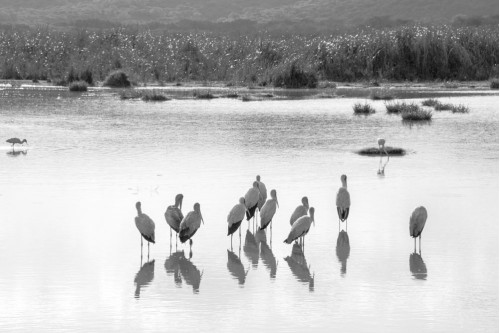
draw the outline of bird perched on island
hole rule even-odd
[[[284,241],[285,243],[290,244],[295,240],[306,235],[310,229],[311,223],[314,223],[314,214],[315,210],[312,206],[310,209],[309,207],[309,216],[303,216],[296,220],[293,224],[290,232],[288,236]]]
[[[247,218],[247,222],[248,221],[253,217],[254,217],[256,208],[258,207],[258,203],[261,197],[259,186],[257,181],[253,181],[253,187],[249,189],[245,195],[244,200],[245,198],[245,205],[248,210],[246,214]]]
[[[245,198],[241,197],[239,200],[239,203],[234,206],[229,213],[227,217],[228,227],[228,231],[227,236],[231,235],[231,242],[232,240],[232,235],[235,231],[239,229],[241,223],[245,217],[245,213],[247,212],[247,209],[245,205]],[[240,230],[240,237],[241,235],[241,228]]]
[[[175,198],[175,202],[174,205],[171,205],[167,207],[167,209],[164,214],[167,223],[170,227],[170,236],[172,236],[172,230],[173,230],[177,233],[179,233],[180,224],[182,220],[184,217],[181,210],[182,210],[182,206],[183,196],[182,194],[177,194]]]
[[[190,240],[190,245],[192,245],[192,241],[191,239],[199,228],[202,222],[204,223],[201,212],[199,203],[195,203],[193,208],[194,210],[189,212],[183,219],[180,224],[179,237],[182,243],[184,243],[188,240]]]
[[[422,206],[415,208],[410,218],[409,228],[410,236],[414,238],[414,252],[416,252],[416,238],[419,237],[419,248],[421,252],[421,235],[425,225],[428,216],[426,208]]]
[[[261,218],[259,231],[264,229],[271,223],[274,216],[276,211],[277,206],[279,209],[279,206],[277,198],[277,194],[275,189],[274,189],[270,191],[271,199],[267,200],[260,211],[260,218]],[[272,224],[271,224],[271,228],[272,228]]]
[[[305,196],[301,199],[302,205],[297,206],[293,213],[292,214],[290,220],[290,225],[293,225],[296,220],[302,216],[304,216],[308,214],[309,205],[308,198],[309,197]]]
[[[267,189],[264,183],[260,181],[262,180],[261,179],[260,175],[256,175],[256,180],[258,184],[259,191],[261,196],[258,201],[258,207],[259,211],[260,211],[266,202],[267,198]]]
[[[350,204],[351,204],[350,199],[350,195],[347,189],[347,176],[342,174],[341,179],[342,185],[339,189],[336,196],[336,202],[337,210],[340,221],[344,222],[345,221],[347,220],[349,214]]]
[[[21,145],[28,142],[27,141],[26,139],[21,140],[18,138],[11,138],[5,141],[8,143],[11,143],[13,148],[15,144],[21,144]]]
[[[155,224],[151,218],[147,215],[142,212],[141,206],[141,202],[136,202],[137,215],[135,218],[135,223],[141,235],[141,252],[142,250],[143,242],[142,237],[148,241],[148,254],[149,252],[149,243],[155,243]]]

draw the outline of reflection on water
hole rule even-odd
[[[383,158],[384,157],[380,156],[379,164],[379,168],[378,169],[377,174],[382,177],[385,176],[385,168],[387,165],[389,161],[389,156],[387,156],[387,160],[383,163]]]
[[[308,266],[302,249],[298,243],[294,243],[291,255],[285,258],[285,260],[288,264],[293,274],[298,281],[306,283],[309,285],[309,290],[314,292],[314,273],[312,276],[310,272],[310,267]]]
[[[341,276],[345,277],[346,271],[347,259],[348,259],[350,252],[350,245],[348,233],[343,230],[339,232],[337,240],[336,250],[336,254],[340,263],[341,263]]]
[[[182,283],[182,281],[180,271],[179,262],[181,257],[184,257],[184,252],[182,251],[178,251],[173,253],[165,260],[165,264],[164,264],[167,275],[168,276],[169,276],[173,275],[175,284],[177,287],[181,287]]]
[[[419,279],[426,280],[427,276],[427,269],[425,264],[420,254],[419,254],[415,252],[411,254],[410,253],[409,261],[410,267],[410,271],[415,279]]]
[[[255,234],[255,239],[259,242],[260,246],[260,257],[263,263],[270,272],[270,279],[276,279],[277,267],[278,263],[271,249],[267,243],[266,234],[266,230],[260,230]]]
[[[154,277],[154,272],[155,260],[154,260],[146,262],[143,266],[142,264],[142,266],[136,275],[134,281],[136,285],[135,296],[135,298],[140,298],[141,287],[142,288],[148,285],[153,281]]]
[[[229,272],[234,278],[238,280],[239,285],[242,286],[245,284],[246,277],[248,273],[249,269],[246,271],[239,257],[233,252],[229,250],[227,250],[228,259],[227,264],[227,268]]]
[[[182,252],[182,256],[179,257],[178,265],[179,265],[181,275],[184,280],[186,284],[192,286],[194,294],[199,292],[202,275],[203,277],[203,270],[202,272],[192,263],[190,259],[188,259],[184,256],[184,252]]]
[[[6,153],[8,156],[15,157],[22,155],[27,155],[28,150],[27,149],[23,150],[15,150],[14,147],[11,151],[7,151],[7,153]]]
[[[251,230],[247,230],[244,244],[243,249],[245,256],[251,261],[253,269],[257,268],[259,259],[259,248],[256,240],[254,236],[250,231]]]

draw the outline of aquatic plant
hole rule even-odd
[[[370,93],[369,98],[373,100],[391,100],[395,98],[394,94],[387,89],[372,89]]]
[[[69,87],[69,91],[76,92],[82,92],[87,91],[88,87],[88,86],[87,82],[83,81],[74,81],[70,83]]]
[[[135,90],[121,90],[119,93],[120,99],[124,100],[129,99],[138,99],[142,98],[143,94],[142,92]]]
[[[499,80],[497,79],[493,79],[490,83],[490,88],[493,89],[499,89]]]
[[[103,83],[104,86],[116,88],[123,88],[130,87],[131,85],[127,75],[124,71],[120,70],[116,70],[112,72],[105,78],[105,79]]]
[[[144,101],[167,101],[172,99],[168,97],[164,94],[160,92],[150,91],[146,91],[142,93],[142,95],[141,99]]]
[[[367,148],[364,148],[357,151],[356,152],[356,153],[361,155],[376,156],[380,155],[380,151],[378,147],[371,147]],[[402,156],[406,154],[406,150],[402,148],[392,147],[388,146],[384,146],[385,149],[390,156]],[[382,152],[383,155],[386,152]]]
[[[318,80],[317,75],[313,72],[308,72],[302,69],[298,64],[294,62],[290,66],[286,66],[275,74],[273,74],[271,79],[272,83],[275,87],[294,88],[316,88],[318,85]]]
[[[452,104],[446,103],[448,104],[442,103],[438,101],[434,106],[434,108],[437,112],[438,111],[452,110],[453,106]]]
[[[451,110],[453,114],[454,113],[469,113],[470,111],[469,107],[462,104],[458,104],[460,105],[453,105]]]
[[[432,112],[427,110],[424,110],[417,106],[417,109],[410,109],[404,110],[400,113],[403,120],[406,121],[426,121],[431,120],[432,116]]]
[[[375,113],[375,109],[372,106],[365,102],[364,104],[360,103],[358,103],[354,104],[353,109],[355,114],[363,114],[367,115],[370,114]]]
[[[212,99],[217,98],[217,97],[208,91],[203,91],[195,90],[193,93],[193,97],[197,99]]]
[[[433,107],[440,102],[436,99],[434,99],[430,98],[432,99],[427,99],[423,101],[422,100],[422,105],[424,106]]]

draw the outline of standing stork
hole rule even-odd
[[[245,198],[241,197],[239,200],[239,203],[234,206],[229,213],[227,217],[228,227],[228,236],[231,235],[231,247],[232,245],[232,234],[237,230],[238,230],[242,222],[245,217],[245,213],[247,212],[247,209],[245,205]],[[240,230],[240,238],[241,236],[241,228]]]
[[[339,220],[343,222],[347,220],[349,214],[350,204],[350,195],[347,189],[347,176],[342,174],[341,179],[342,185],[339,189],[336,196],[336,203]],[[339,227],[340,229],[340,224]]]
[[[296,220],[302,216],[304,216],[308,214],[309,204],[307,196],[304,196],[301,201],[302,203],[302,205],[298,206],[295,210],[291,216],[290,221],[290,225],[293,225]]]
[[[271,223],[276,211],[277,206],[279,209],[279,206],[277,198],[277,194],[275,189],[274,189],[270,191],[271,199],[267,200],[265,204],[263,206],[261,211],[260,212],[260,218],[261,218],[259,231],[264,229]],[[272,229],[272,223],[270,228]]]
[[[267,189],[264,183],[260,181],[262,180],[261,179],[260,175],[256,175],[256,180],[258,184],[259,191],[261,196],[258,201],[258,208],[260,212],[262,208],[266,202],[267,198]]]
[[[180,224],[184,217],[181,210],[182,208],[183,194],[177,194],[175,198],[175,204],[167,207],[167,209],[164,214],[167,223],[170,227],[170,239],[172,236],[172,229],[177,233],[179,233]],[[176,239],[177,242],[177,236]]]
[[[22,144],[27,143],[27,140],[25,139],[21,140],[18,138],[9,138],[11,139],[7,139],[6,142],[12,144],[12,146],[13,148],[15,144],[19,144],[24,145]]]
[[[306,235],[308,232],[312,222],[314,225],[314,214],[315,210],[312,206],[309,210],[309,216],[303,216],[296,220],[293,224],[290,232],[288,236],[284,241],[285,243],[290,244],[295,240]]]
[[[142,238],[148,241],[148,258],[149,256],[149,243],[155,243],[155,224],[151,218],[147,215],[142,212],[141,206],[141,202],[136,202],[137,215],[135,218],[135,223],[141,235],[141,258],[142,256],[142,250],[143,242]]]
[[[200,203],[195,203],[193,208],[194,210],[189,212],[183,219],[181,222],[179,232],[179,237],[182,243],[184,243],[188,240],[190,240],[190,248],[192,244],[191,239],[199,228],[202,222],[204,223],[200,209]]]
[[[385,141],[386,143],[385,139],[381,138],[379,138],[378,141],[378,145],[380,154],[382,154],[382,150],[383,151],[385,152],[388,157],[389,155],[385,147]]]
[[[415,208],[410,218],[409,228],[410,236],[414,238],[414,252],[416,252],[416,238],[419,237],[419,252],[421,252],[421,234],[423,230],[428,216],[426,208],[422,206]]]
[[[258,203],[261,197],[259,186],[257,181],[253,181],[253,187],[249,189],[245,195],[244,200],[245,198],[245,205],[247,209],[248,210],[246,214],[247,218],[247,221],[254,217],[256,208],[258,207]]]

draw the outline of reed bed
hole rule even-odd
[[[424,106],[433,107],[438,103],[439,103],[437,99],[427,99],[423,101],[422,100],[422,105]]]
[[[457,105],[453,105],[452,110],[451,108],[452,113],[469,113],[470,111],[469,107],[461,104]]]
[[[403,121],[430,121],[432,117],[432,112],[427,110],[423,110],[423,109],[417,106],[417,109],[410,109],[402,111],[401,114]]]
[[[395,103],[387,103],[386,106],[387,113],[399,114],[400,113],[407,111],[417,111],[420,109],[419,106],[414,103],[397,102]]]
[[[365,102],[364,104],[360,103],[357,103],[353,105],[354,114],[359,115],[368,115],[376,112],[374,108],[372,106]]]
[[[453,108],[453,104],[447,103],[442,103],[438,101],[434,106],[434,109],[437,111],[443,111],[452,110]]]
[[[235,37],[231,35],[211,33],[156,33],[129,28],[119,28],[97,31],[60,31],[45,27],[17,29],[13,28],[0,30],[0,79],[49,79],[53,81],[66,78],[72,68],[77,73],[88,72],[94,81],[103,81],[109,73],[115,70],[125,70],[133,82],[226,81],[261,86],[276,85],[287,87],[317,87],[318,80],[339,81],[358,81],[377,82],[381,80],[440,80],[452,82],[458,80],[485,80],[498,76],[498,57],[499,51],[498,26],[466,27],[409,25],[383,29],[365,29],[354,32],[327,36],[273,36],[261,33],[250,36]]]
[[[87,82],[83,81],[75,81],[69,84],[69,91],[76,92],[84,92],[88,90],[88,86]]]

